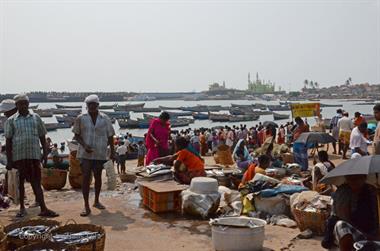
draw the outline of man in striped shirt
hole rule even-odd
[[[4,129],[6,141],[7,163],[7,170],[14,168],[19,171],[20,208],[20,212],[16,215],[19,217],[23,217],[26,213],[24,202],[25,191],[24,184],[25,180],[30,182],[37,201],[41,209],[39,216],[46,217],[57,217],[58,214],[48,209],[45,204],[43,193],[41,186],[41,160],[43,160],[46,165],[47,156],[46,141],[45,136],[47,132],[45,127],[40,117],[36,114],[31,114],[29,111],[29,98],[24,94],[19,94],[14,97],[16,105],[18,111],[7,120],[4,126]],[[41,150],[40,143],[42,147],[43,153],[41,155]]]

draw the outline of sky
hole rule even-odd
[[[219,0],[134,1],[122,0],[30,0],[26,1],[12,0],[0,0],[0,93],[36,91],[123,91],[146,92],[199,91],[207,89],[210,83],[225,81],[227,87],[246,90],[248,71],[254,77],[258,71],[260,78],[274,82],[284,90],[300,90],[305,79],[316,81],[323,87],[342,84],[351,76],[353,83],[380,84],[380,0],[281,0]]]

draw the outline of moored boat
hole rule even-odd
[[[53,115],[53,114],[52,110],[48,109],[36,109],[32,111],[37,114],[41,117],[52,117]]]
[[[259,119],[259,115],[234,115],[236,116],[232,116],[229,118],[229,122],[234,122],[251,121],[255,121]]]
[[[121,105],[117,105],[113,107],[114,111],[129,111],[133,109],[137,109],[142,108],[145,106],[145,103],[139,103],[133,104],[135,103],[131,103],[129,104]]]
[[[207,120],[209,119],[209,115],[206,113],[196,113],[196,112],[192,114],[193,118],[197,120]]]
[[[61,109],[75,109],[82,108],[82,105],[62,105],[56,104],[56,108]]]
[[[274,120],[278,120],[289,119],[290,115],[286,114],[281,114],[273,112],[273,118]]]
[[[209,119],[215,122],[229,122],[231,117],[231,115],[229,114],[218,114],[209,112],[208,115],[209,115]]]

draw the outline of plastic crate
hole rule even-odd
[[[181,206],[181,200],[180,195],[181,191],[167,192],[156,192],[146,187],[143,187],[143,205],[149,208],[150,209],[154,212],[167,212],[180,210]]]
[[[162,202],[158,203],[152,200],[148,200],[148,204],[146,206],[151,210],[156,213],[171,212],[175,211],[179,211],[181,208],[181,200],[177,200],[165,202]]]

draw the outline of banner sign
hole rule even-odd
[[[300,118],[307,117],[316,117],[320,115],[320,103],[302,103],[298,104],[291,104],[292,115],[294,119],[296,117],[302,117]]]

